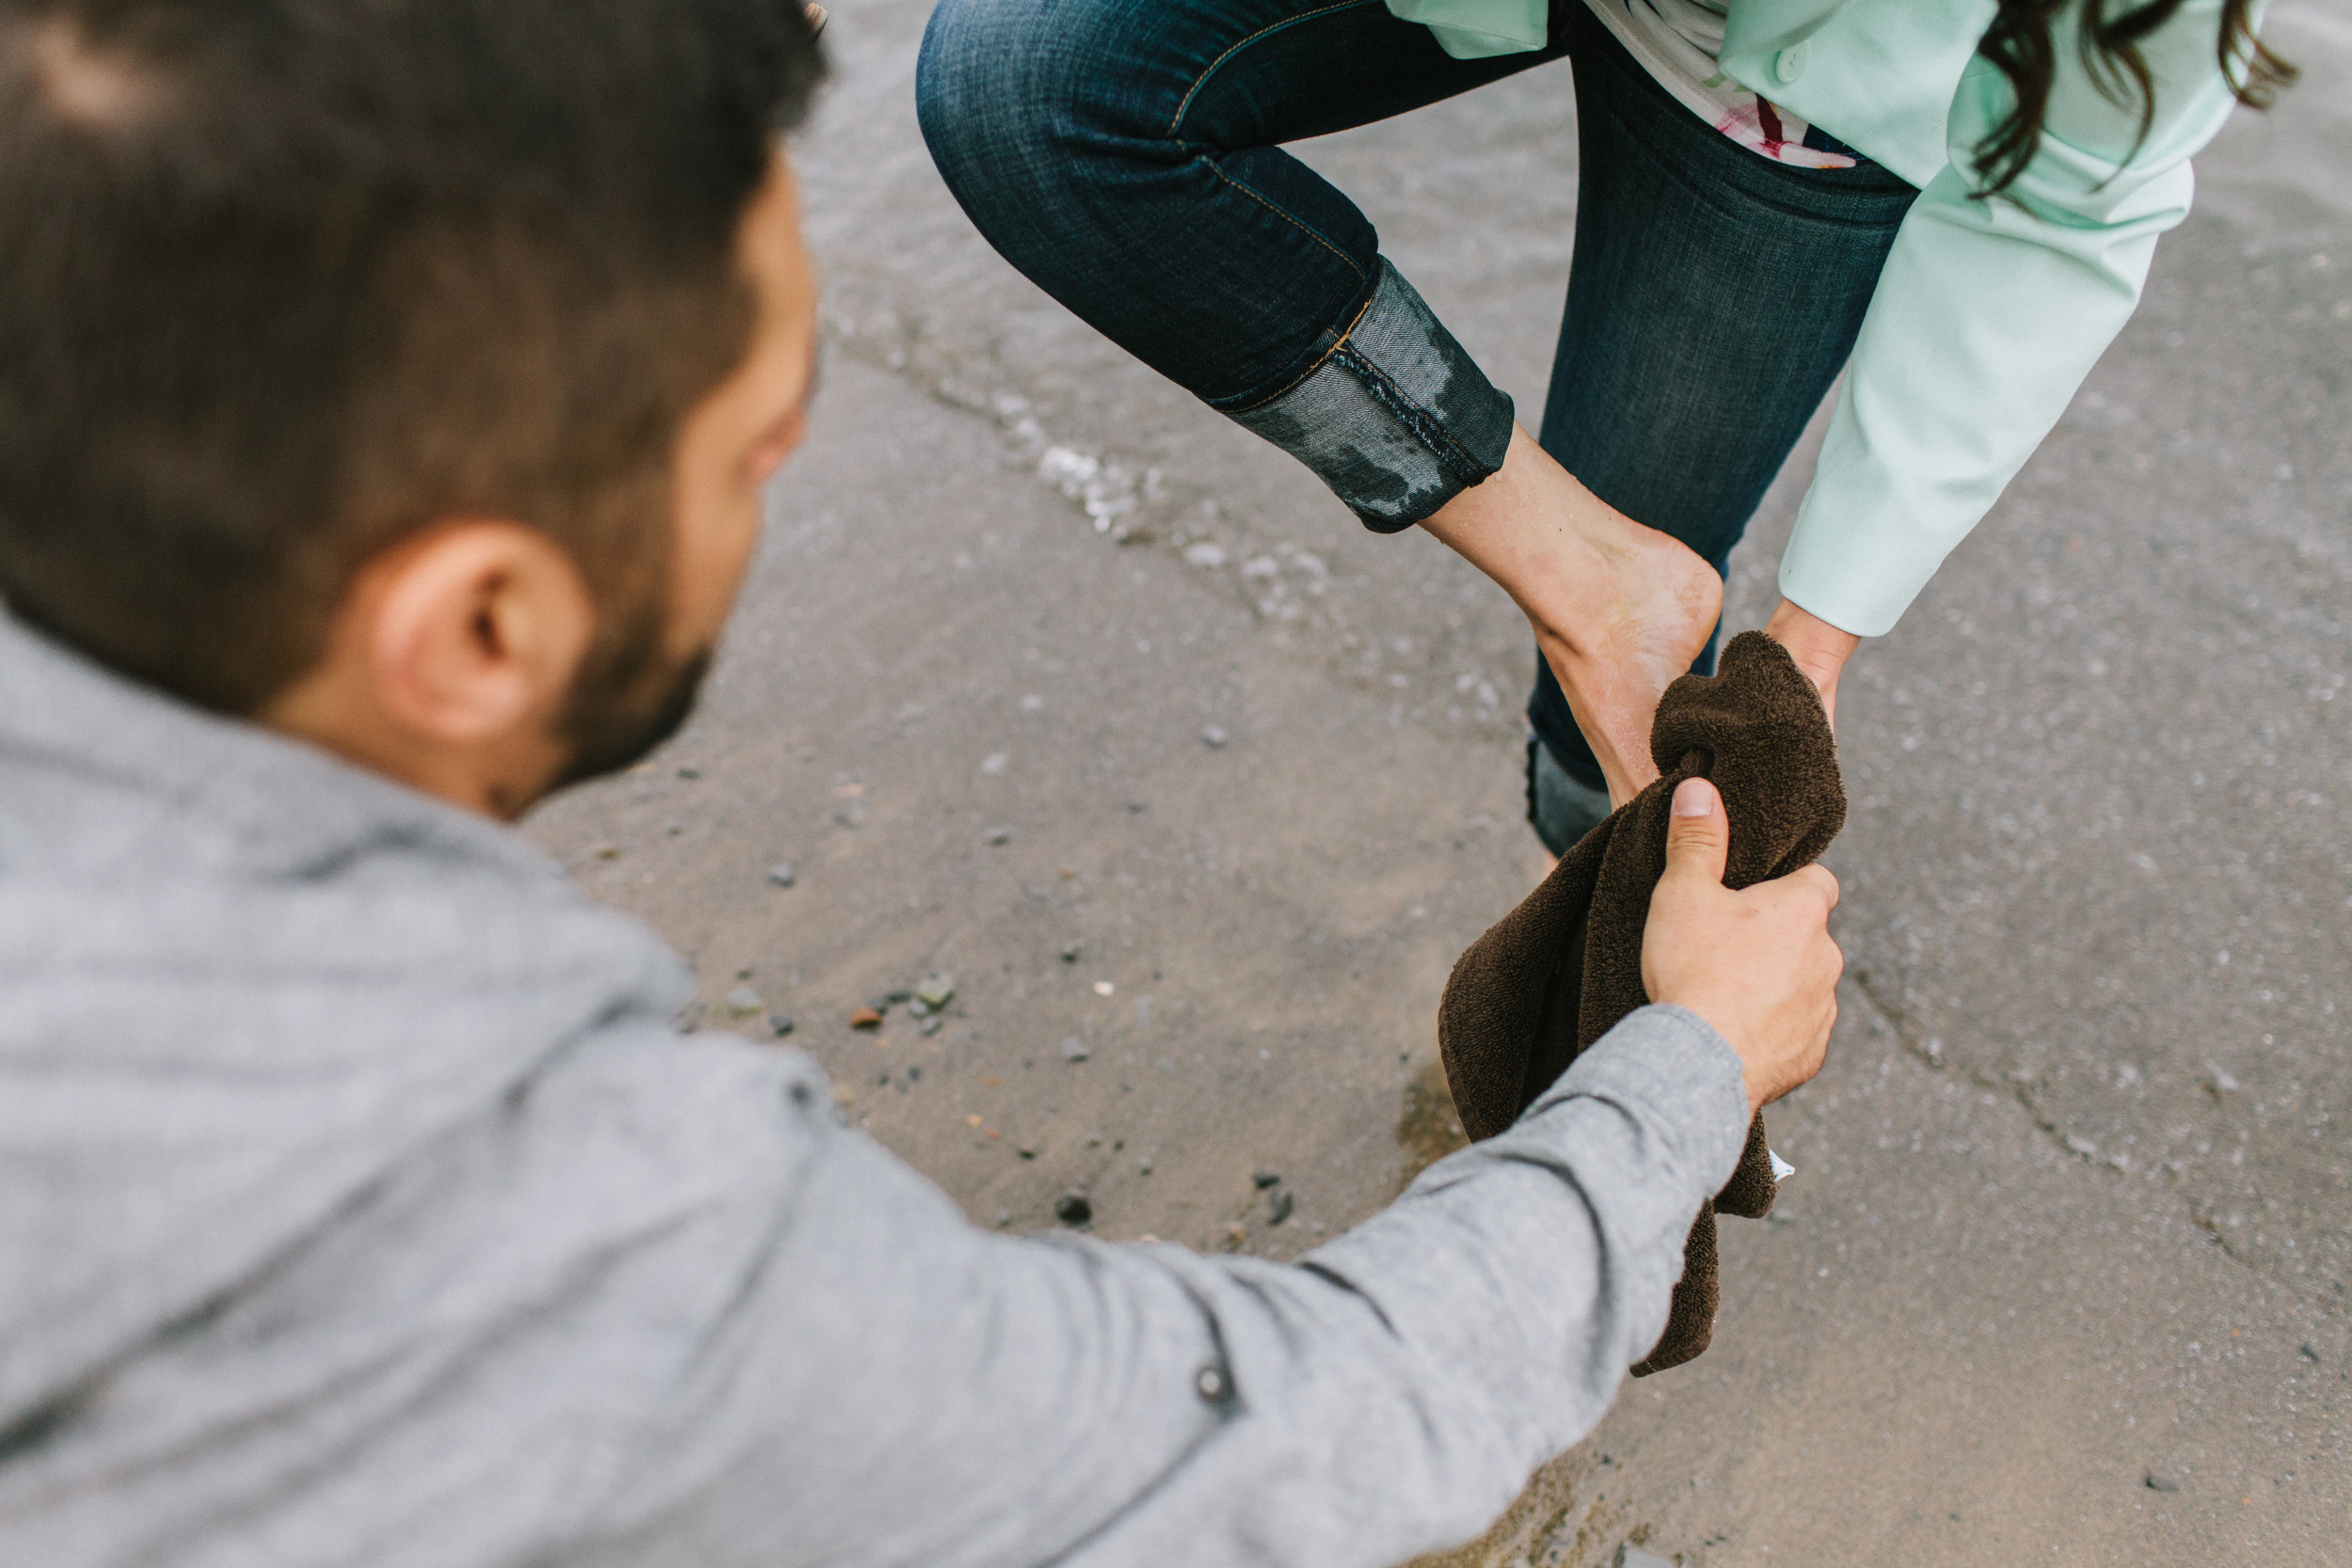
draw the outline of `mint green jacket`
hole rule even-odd
[[[2040,150],[2006,198],[1974,199],[1973,148],[2011,108],[2006,80],[1975,52],[1996,9],[1994,0],[1730,0],[1721,67],[1736,80],[1852,146],[1921,189],[1894,245],[1863,325],[1815,475],[1779,570],[1783,594],[1827,622],[1862,636],[1884,634],[2029,457],[2136,308],[2159,236],[2187,214],[2194,188],[2190,158],[2217,134],[2234,103],[2216,56],[2222,0],[2190,0],[2142,46],[2156,81],[2154,124],[2137,149],[2140,105],[2109,101],[2064,37]],[[1387,0],[1399,18],[1430,25],[1448,53],[1466,58],[1543,47],[1545,0]]]

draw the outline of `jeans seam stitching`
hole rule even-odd
[[[1375,302],[1368,298],[1328,348],[1293,380],[1275,392],[1239,408],[1219,410],[1231,419],[1254,411],[1279,400],[1295,390],[1323,368],[1348,344],[1351,335]]]
[[[1217,178],[1258,202],[1278,216],[1288,222],[1336,256],[1360,279],[1366,277],[1364,271],[1347,253],[1303,221],[1252,188],[1227,174],[1211,160],[1208,165]]]
[[[1470,485],[1481,482],[1492,472],[1425,408],[1413,399],[1375,361],[1343,342],[1335,346],[1334,355],[1345,351],[1345,363],[1364,383],[1375,399],[1425,445],[1451,477]]]
[[[1203,70],[1182,99],[1166,133],[1171,136],[1176,135],[1194,99],[1211,77],[1232,56],[1265,37],[1335,11],[1382,3],[1382,0],[1337,0],[1333,4],[1271,24],[1232,44]]]

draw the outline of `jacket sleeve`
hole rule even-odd
[[[1387,0],[1388,9],[1400,20],[1428,26],[1440,47],[1454,59],[1474,59],[1543,49],[1548,40],[1549,0]]]
[[[664,1331],[674,1344],[584,1359],[582,1367],[668,1367],[625,1402],[636,1414],[599,1442],[594,1518],[575,1526],[566,1561],[611,1564],[1296,1564],[1372,1568],[1474,1535],[1504,1507],[1534,1467],[1587,1432],[1662,1327],[1692,1216],[1734,1167],[1749,1118],[1738,1057],[1706,1023],[1676,1008],[1639,1011],[1585,1055],[1508,1133],[1437,1163],[1391,1208],[1292,1264],[1057,1235],[1021,1239],[975,1229],[939,1193],[857,1132],[827,1125],[772,1189],[708,1198],[599,1272],[634,1305],[617,1324],[603,1311],[589,1335]],[[623,1390],[607,1370],[591,1399],[609,1412]],[[725,1154],[677,1153],[688,1166]]]
[[[2140,104],[2130,91],[2119,106],[2091,76],[2070,37],[2061,37],[2045,130],[2034,159],[2005,196],[1980,200],[1971,161],[1978,142],[2007,116],[2012,102],[2004,79],[1988,61],[1973,57],[1962,74],[1947,120],[1947,162],[1927,183],[1899,234],[1862,328],[1818,466],[1780,569],[1780,589],[1793,602],[1843,629],[1866,637],[1888,631],[1948,554],[1984,515],[2057,421],[2089,372],[2134,311],[2159,236],[2187,214],[2194,186],[2189,159],[2217,133],[2234,103],[2216,55],[2222,0],[2191,0],[2142,45],[2155,82],[2155,120],[2137,148]]]

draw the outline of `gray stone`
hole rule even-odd
[[[769,882],[779,888],[789,888],[795,885],[796,878],[795,868],[788,863],[777,863],[770,867],[767,874]]]
[[[2166,1476],[2153,1471],[2147,1473],[2144,1478],[2144,1483],[2147,1489],[2162,1493],[2177,1493],[2180,1489],[2179,1482]]]
[[[1087,1045],[1079,1038],[1073,1037],[1064,1040],[1060,1047],[1060,1053],[1065,1061],[1073,1063],[1084,1062],[1089,1059],[1090,1052]]]
[[[956,994],[956,987],[952,978],[945,974],[934,974],[927,978],[914,988],[914,996],[932,1009],[944,1008]]]
[[[1055,1212],[1057,1218],[1068,1226],[1078,1227],[1089,1224],[1094,1216],[1090,1202],[1083,1193],[1073,1192],[1064,1194],[1056,1203]]]
[[[995,827],[985,831],[982,836],[984,844],[993,847],[1001,847],[1009,844],[1013,836],[1012,829],[1006,827]]]
[[[1200,734],[1201,740],[1211,749],[1221,749],[1229,743],[1230,736],[1226,730],[1216,725],[1210,725],[1203,728]]]
[[[755,1016],[764,1010],[764,1001],[750,985],[739,985],[728,993],[724,1000],[725,1008],[731,1017],[743,1018]]]
[[[1269,1224],[1278,1226],[1285,1222],[1295,1211],[1295,1196],[1287,1189],[1275,1191],[1268,1198]]]
[[[770,1026],[774,1037],[787,1037],[793,1033],[795,1026],[794,1020],[787,1016],[771,1014],[769,1021]]]
[[[1253,1174],[1253,1183],[1260,1191],[1277,1186],[1281,1180],[1280,1174],[1266,1170],[1261,1170]]]
[[[1663,1558],[1645,1551],[1629,1542],[1621,1544],[1615,1560],[1615,1568],[1677,1568],[1677,1560]]]

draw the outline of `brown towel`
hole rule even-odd
[[[1709,777],[1724,797],[1731,829],[1725,884],[1736,889],[1790,874],[1816,860],[1842,826],[1846,808],[1832,734],[1815,687],[1778,643],[1753,630],[1732,640],[1714,677],[1684,676],[1668,688],[1654,721],[1651,752],[1664,775],[1576,845],[1537,890],[1466,951],[1454,968],[1441,1003],[1439,1032],[1444,1064],[1463,1128],[1475,1140],[1502,1132],[1587,1048],[1647,999],[1639,964],[1650,895],[1663,870],[1672,791],[1685,777]],[[1708,1343],[1719,1297],[1715,1212],[1763,1217],[1775,1196],[1761,1115],[1728,1186],[1695,1219],[1664,1334],[1632,1374],[1643,1375],[1694,1358]]]

